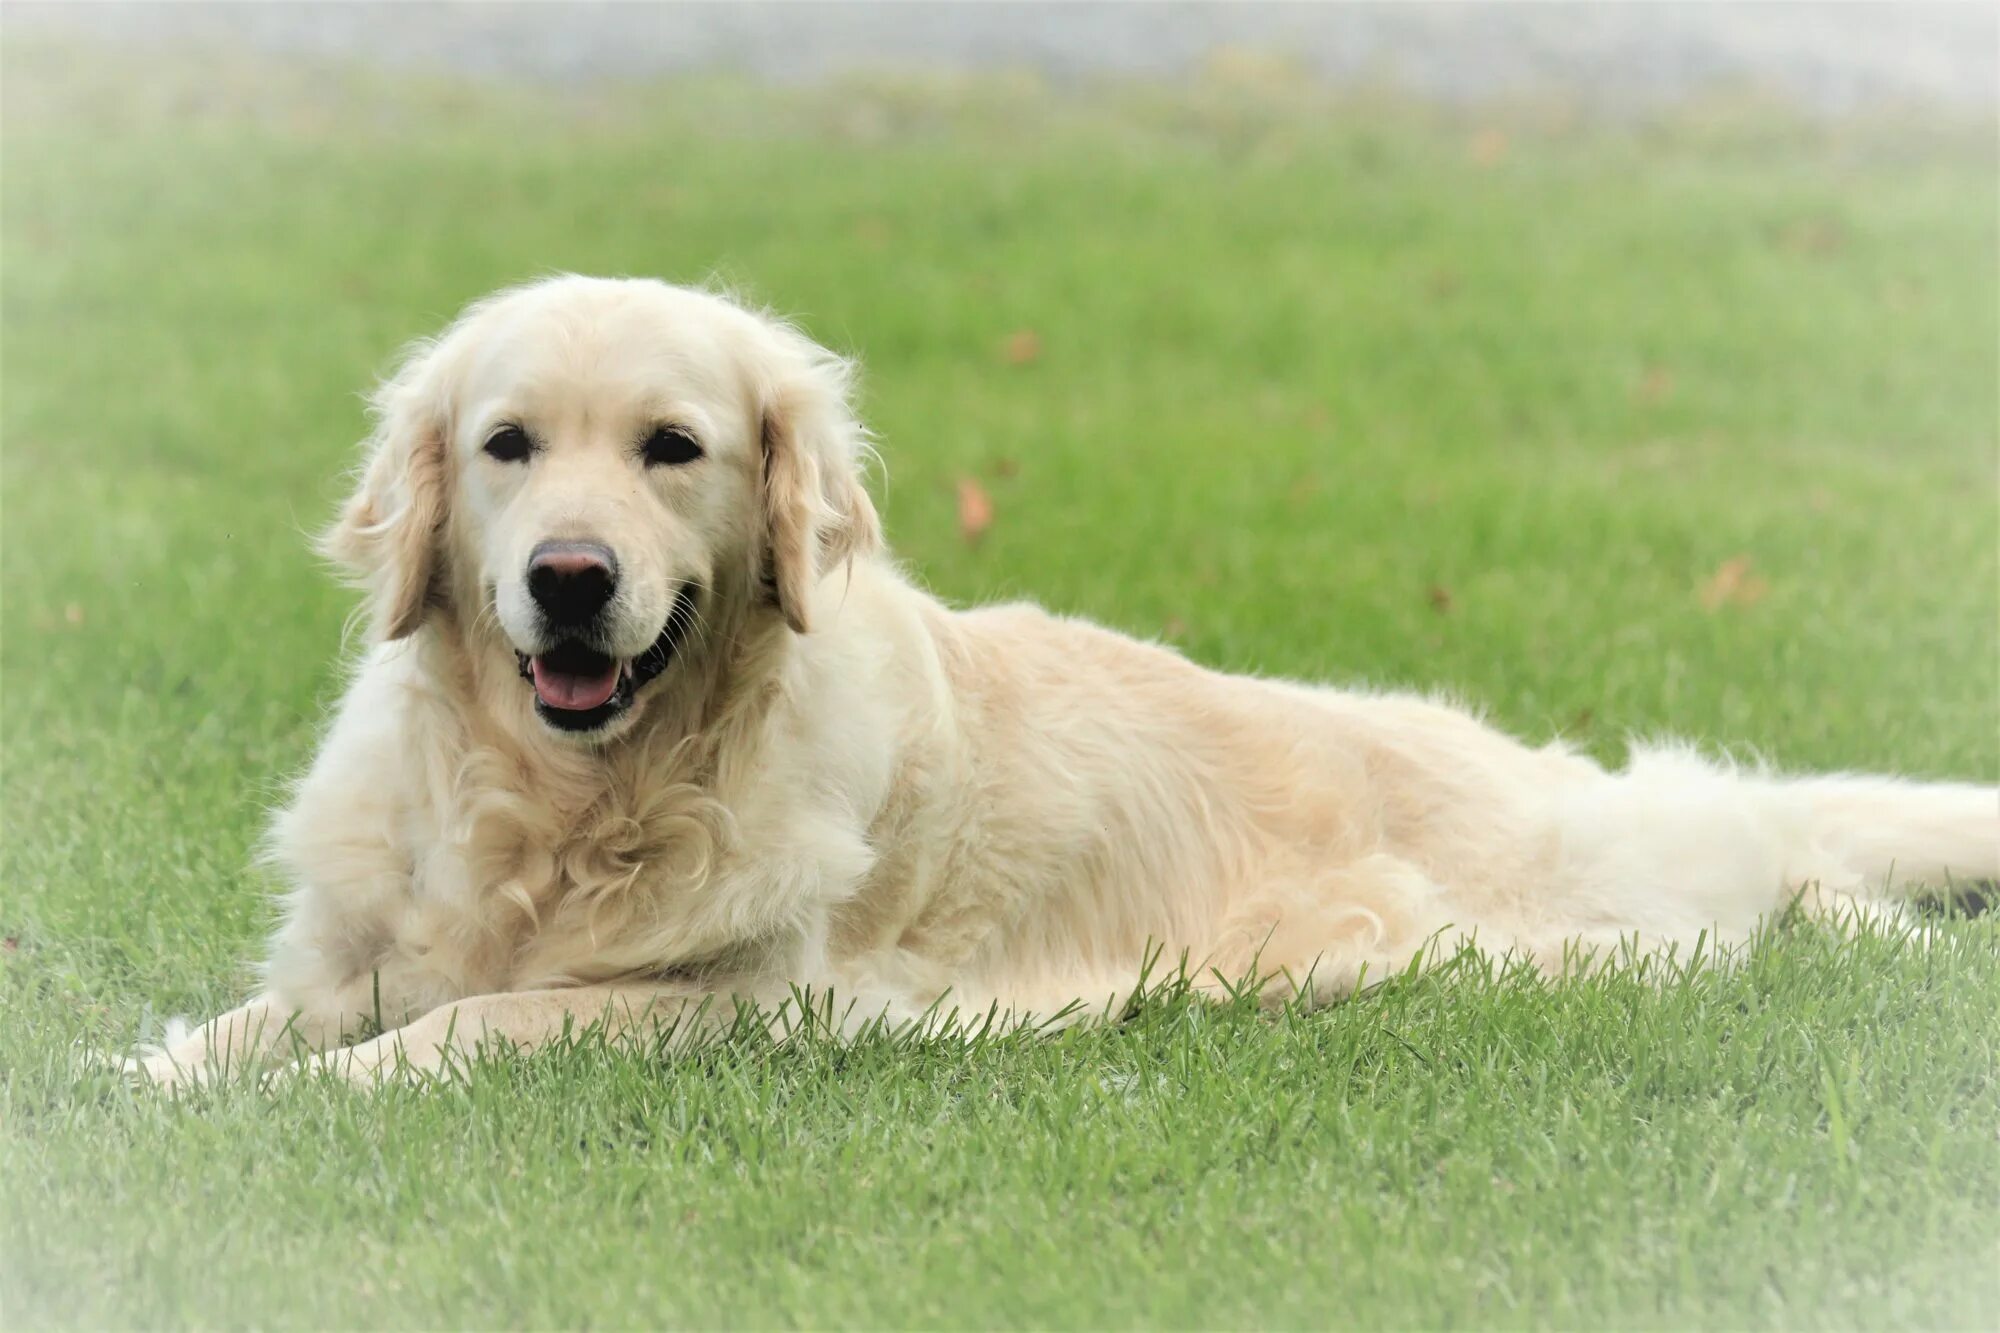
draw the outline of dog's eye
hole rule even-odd
[[[662,427],[654,431],[645,441],[641,451],[647,466],[675,466],[690,463],[702,457],[704,451],[691,434],[679,427]]]
[[[491,457],[500,462],[517,462],[525,460],[533,450],[533,443],[529,436],[518,426],[510,424],[501,426],[485,442],[483,449]]]

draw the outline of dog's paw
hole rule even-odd
[[[126,1055],[78,1042],[75,1048],[81,1075],[87,1079],[103,1078],[136,1086],[146,1082],[141,1066],[145,1057],[141,1055]]]
[[[124,1058],[118,1062],[120,1071],[133,1086],[154,1088],[170,1092],[198,1086],[206,1081],[200,1070],[178,1063],[166,1051],[147,1055],[137,1055]]]
[[[205,1085],[211,1081],[211,1070],[198,1060],[178,1059],[166,1050],[142,1046],[129,1056],[93,1051],[88,1061],[94,1068],[124,1081],[128,1086],[174,1092]]]
[[[165,1020],[159,1040],[138,1042],[129,1054],[120,1054],[93,1048],[83,1054],[89,1069],[121,1078],[132,1086],[174,1088],[198,1081],[192,1071],[178,1066],[169,1053],[176,1045],[186,1040],[196,1030],[186,1019],[176,1017]]]

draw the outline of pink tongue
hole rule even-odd
[[[601,674],[583,675],[559,671],[548,667],[540,656],[531,659],[533,682],[538,696],[543,703],[553,708],[578,711],[593,709],[602,705],[611,698],[617,688],[620,666],[614,659]]]

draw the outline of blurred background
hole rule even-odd
[[[1426,97],[1462,102],[1508,94],[1583,96],[1607,110],[1645,108],[1735,83],[1790,94],[1828,110],[1903,99],[1989,107],[1997,96],[1993,15],[1986,6],[1926,4],[1402,4],[832,3],[803,4],[175,4],[11,5],[11,30],[54,28],[133,43],[233,41],[274,52],[354,59],[410,71],[439,70],[576,83],[724,69],[795,83],[854,71],[1026,69],[1058,81],[1110,76],[1184,77],[1233,47],[1279,55],[1327,85],[1389,84]]]
[[[299,540],[329,509],[363,429],[358,397],[401,346],[492,288],[563,268],[726,283],[862,360],[891,537],[919,574],[957,600],[1028,594],[1245,669],[1441,685],[1490,701],[1516,726],[1606,749],[1659,721],[1824,762],[1868,763],[1898,735],[1940,761],[1968,715],[1993,718],[1992,682],[1960,669],[1994,647],[1996,15],[1992,7],[1899,5],[41,5],[4,9],[6,536],[48,574],[7,609],[30,630],[120,624],[114,656],[165,606],[226,641],[238,605],[281,606],[302,660],[321,664],[346,606]],[[243,662],[287,721],[327,678],[257,652]],[[1879,731],[1834,722],[1833,693],[1868,679]],[[196,692],[232,690],[212,657],[176,664]],[[231,513],[231,536],[174,517],[181,501]],[[88,550],[50,539],[80,529],[101,534]]]

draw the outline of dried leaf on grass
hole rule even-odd
[[[1469,145],[1469,155],[1474,164],[1482,168],[1492,168],[1504,161],[1509,151],[1510,141],[1506,132],[1488,127],[1479,131],[1472,136]]]
[[[1002,360],[1011,365],[1025,365],[1038,360],[1043,349],[1039,335],[1032,330],[1023,329],[1012,332],[1004,340],[1001,349]]]
[[[1724,561],[1698,591],[1698,598],[1705,611],[1714,612],[1726,605],[1751,606],[1762,600],[1769,590],[1769,582],[1755,571],[1749,556],[1739,555]]]
[[[961,476],[957,483],[958,519],[960,534],[968,544],[976,544],[993,522],[994,510],[990,497],[983,487],[973,478]]]

